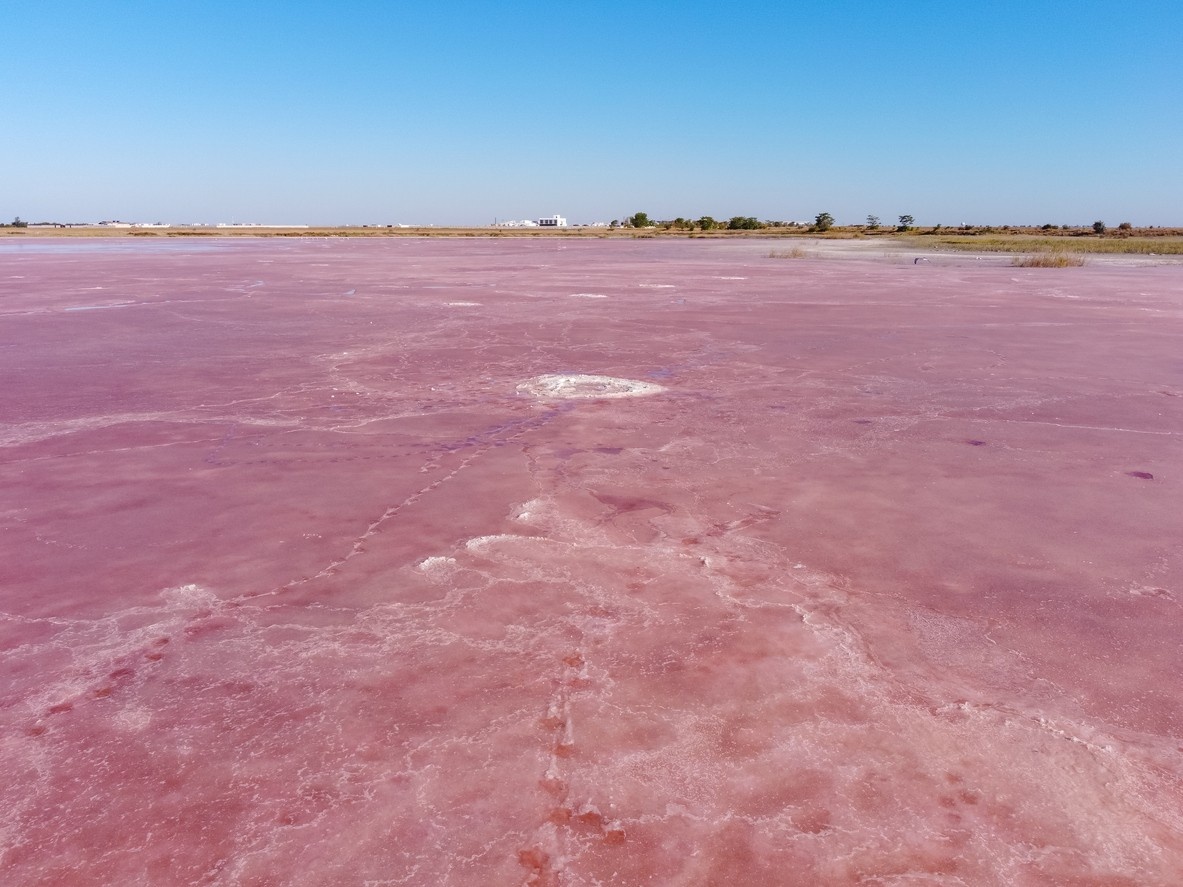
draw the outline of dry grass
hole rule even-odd
[[[1122,237],[1104,238],[1088,236],[1067,237],[1059,236],[1014,235],[1010,236],[947,236],[927,237],[916,245],[938,246],[949,249],[982,252],[1008,252],[1024,254],[1065,253],[1069,244],[1073,253],[1164,255],[1183,255],[1183,237]]]
[[[1052,268],[1079,267],[1085,265],[1085,257],[1079,254],[1058,251],[1033,255],[1017,256],[1013,259],[1011,264],[1016,267],[1041,268]]]
[[[781,259],[797,259],[808,258],[812,254],[800,247],[793,247],[789,249],[771,250],[767,255],[768,258]]]

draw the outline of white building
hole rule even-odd
[[[567,227],[567,219],[557,215],[549,217],[541,218],[538,221],[538,226],[543,227]]]

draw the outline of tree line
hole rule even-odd
[[[694,220],[680,217],[670,220],[652,220],[646,212],[637,212],[621,220],[615,219],[610,223],[610,228],[659,228],[667,230],[705,231],[720,230],[756,230],[770,228],[803,228],[815,232],[829,231],[835,224],[832,214],[823,212],[816,215],[812,224],[792,221],[761,220],[755,217],[735,216],[726,221],[717,220],[707,214]],[[898,231],[911,231],[914,225],[913,215],[899,215]],[[881,227],[879,216],[868,215],[866,227],[874,231]]]
[[[812,223],[804,222],[763,220],[748,216],[735,216],[726,221],[703,215],[696,220],[680,217],[670,220],[653,220],[644,212],[638,212],[621,220],[612,220],[610,228],[659,228],[665,230],[702,231],[725,230],[755,230],[773,228],[790,228],[803,229],[812,233],[826,232],[835,226],[835,219],[830,212],[817,213]],[[896,232],[909,232],[916,229],[914,217],[910,214],[900,214],[896,226],[884,226],[879,216],[868,214],[864,225],[852,226],[872,231],[893,227]],[[928,233],[956,230],[967,232],[979,231],[988,233],[997,230],[992,226],[983,227],[965,224],[949,230],[940,224],[935,224]],[[1103,221],[1096,221],[1090,226],[1095,234],[1104,235],[1110,230]],[[1130,222],[1122,222],[1117,227],[1119,234],[1126,234],[1134,229]],[[1044,231],[1056,229],[1071,230],[1071,226],[1044,224],[1039,228]],[[1009,228],[1026,226],[1001,226],[1003,231]]]
[[[753,217],[736,216],[727,221],[717,220],[707,214],[696,219],[689,219],[680,217],[670,220],[653,220],[644,212],[638,212],[621,220],[613,220],[610,224],[609,228],[660,228],[668,230],[706,231],[719,230],[752,230],[773,227],[799,227],[799,222],[763,221]]]

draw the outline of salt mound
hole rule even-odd
[[[517,388],[520,392],[539,397],[566,399],[609,399],[644,396],[657,393],[665,390],[663,386],[648,382],[598,375],[576,374],[555,374],[539,376],[521,383]]]

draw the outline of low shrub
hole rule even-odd
[[[1012,265],[1016,267],[1051,268],[1077,267],[1085,265],[1085,259],[1082,255],[1064,252],[1050,252],[1024,256],[1016,256],[1012,261]]]

